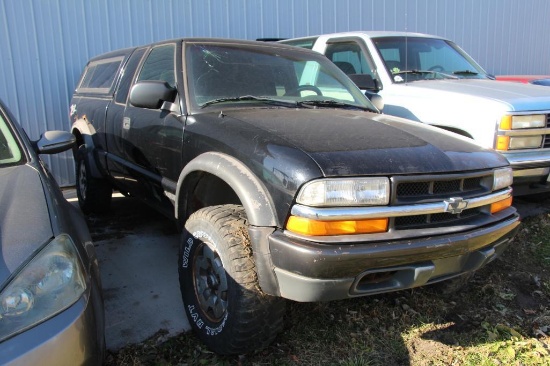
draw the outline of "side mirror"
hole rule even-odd
[[[367,97],[376,108],[381,112],[383,111],[384,105],[383,97],[375,93],[371,92],[367,90],[365,93],[365,94]]]
[[[380,89],[377,84],[375,80],[373,79],[371,75],[365,74],[349,74],[348,76],[356,85],[358,87],[363,90],[379,91]]]
[[[36,152],[39,154],[54,154],[62,152],[68,150],[73,147],[76,141],[76,137],[69,132],[65,131],[45,131],[41,136],[39,140],[34,142]]]
[[[160,109],[164,102],[168,102],[172,103],[175,99],[176,93],[176,89],[172,87],[164,81],[140,81],[131,88],[130,95],[130,102],[133,106],[142,108],[153,109]]]

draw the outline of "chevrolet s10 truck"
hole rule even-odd
[[[384,113],[436,126],[469,137],[481,146],[496,149],[507,158],[514,170],[514,195],[536,194],[544,191],[546,196],[550,196],[550,184],[548,180],[550,169],[550,94],[547,89],[538,86],[499,82],[485,72],[482,67],[453,42],[440,37],[416,33],[370,31],[340,33],[286,40],[280,42],[315,50],[325,55],[336,64],[364,90],[382,97]]]
[[[179,224],[182,229],[178,266],[185,312],[195,333],[213,350],[221,354],[241,354],[267,346],[282,329],[285,299],[303,302],[327,301],[388,292],[441,282],[454,286],[497,257],[510,243],[520,222],[512,201],[512,171],[504,157],[458,136],[433,127],[381,114],[339,68],[317,52],[279,44],[211,39],[178,39],[113,52],[92,58],[86,66],[72,99],[70,112],[72,127],[79,148],[75,151],[78,201],[84,212],[100,212],[108,209],[113,187],[128,196],[138,197]]]

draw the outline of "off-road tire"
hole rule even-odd
[[[75,158],[76,162],[76,190],[78,201],[81,211],[87,214],[92,213],[103,213],[109,210],[112,197],[112,188],[110,184],[107,180],[99,178],[95,178],[91,176],[90,163],[85,156],[85,145],[81,145]]]
[[[247,221],[244,209],[237,205],[222,205],[203,208],[192,214],[185,224],[180,245],[179,262],[179,271],[180,285],[186,314],[193,329],[197,335],[211,350],[221,355],[244,354],[267,347],[282,329],[286,300],[265,294],[259,289],[255,264],[252,253],[247,228]]]

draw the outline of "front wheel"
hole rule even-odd
[[[81,145],[75,158],[76,162],[76,191],[80,209],[85,213],[102,213],[109,210],[111,201],[112,193],[112,188],[108,181],[104,179],[92,177],[89,166],[90,162],[85,158],[85,145]]]
[[[270,344],[282,329],[284,309],[284,299],[264,294],[259,288],[255,264],[250,246],[245,211],[240,205],[222,205],[203,208],[191,215],[185,225],[180,246],[179,267],[180,286],[187,316],[194,331],[207,346],[218,354],[242,354],[263,348]]]

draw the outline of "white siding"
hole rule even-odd
[[[220,37],[250,39],[273,37],[287,38],[351,30],[396,30],[435,34],[452,39],[470,54],[489,72],[496,74],[550,74],[550,40],[547,23],[550,18],[550,2],[546,0],[264,0],[17,0],[0,0],[0,97],[12,110],[31,138],[35,139],[46,129],[69,129],[68,110],[69,100],[83,66],[90,57],[111,50],[175,37]],[[70,154],[66,153],[47,159],[61,186],[74,183],[73,164]]]

